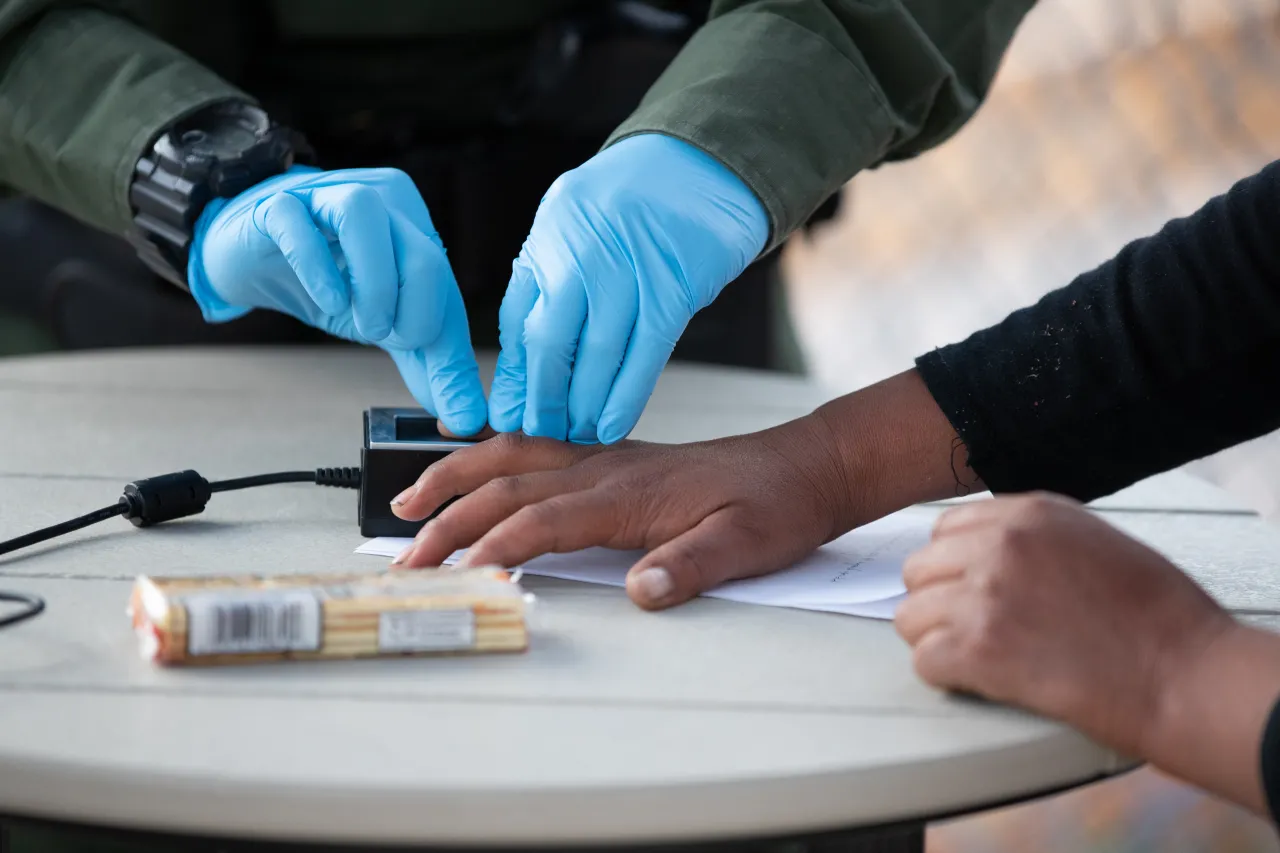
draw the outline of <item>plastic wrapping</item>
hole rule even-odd
[[[340,659],[409,655],[523,652],[530,642],[526,617],[534,600],[506,570],[490,568],[456,570],[444,568],[361,574],[195,577],[138,577],[130,599],[129,613],[144,659],[167,666],[218,665],[287,660]]]

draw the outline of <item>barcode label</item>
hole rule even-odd
[[[390,611],[380,614],[378,643],[380,651],[391,652],[415,652],[459,650],[473,648],[475,640],[475,619],[472,610],[430,610]]]
[[[187,610],[188,655],[228,654],[318,650],[321,642],[322,624],[321,603],[311,591],[282,590],[268,595],[240,595],[225,593],[193,595],[184,602]]]

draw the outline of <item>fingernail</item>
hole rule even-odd
[[[635,577],[635,583],[639,591],[645,599],[651,602],[658,602],[664,599],[674,591],[674,583],[667,569],[654,567],[643,570]]]
[[[415,541],[402,550],[398,556],[392,561],[392,565],[398,565],[403,563],[408,557],[417,545]]]
[[[406,489],[393,498],[391,502],[391,506],[401,506],[415,494],[419,488],[416,482],[414,485]]]

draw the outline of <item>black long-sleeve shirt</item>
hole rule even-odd
[[[964,341],[920,356],[916,364],[930,390],[967,446],[971,466],[993,492],[1048,490],[1089,501],[1144,478],[1280,428],[1280,160],[1213,199],[1191,216],[1170,222],[1156,234],[1130,243],[1113,259]]]
[[[1280,428],[1280,160],[1210,201],[1191,216],[1170,222],[1156,234],[1130,243],[1116,257],[986,330],[917,358],[919,373],[968,449],[970,466],[993,492],[1048,490],[1086,501],[1108,494],[1144,478]],[[1280,823],[1280,702],[1272,711],[1261,749],[1260,768],[1273,819]]]

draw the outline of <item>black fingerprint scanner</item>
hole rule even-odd
[[[361,454],[362,476],[359,503],[360,534],[367,537],[406,537],[415,535],[425,521],[409,522],[398,518],[391,513],[390,500],[414,483],[429,465],[459,448],[474,444],[471,440],[447,438],[440,434],[436,419],[421,409],[407,408],[370,408],[364,414],[364,438]]]

